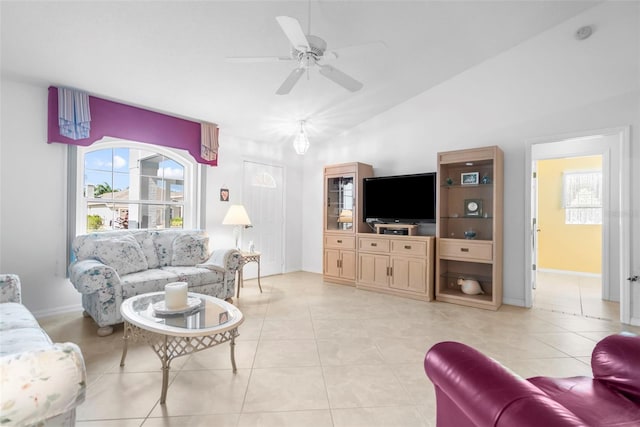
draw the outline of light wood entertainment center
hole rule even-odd
[[[323,257],[323,277],[325,281],[358,287],[364,289],[407,297],[431,302],[434,294],[435,236],[417,236],[417,226],[412,224],[377,224],[375,234],[362,218],[362,179],[374,176],[372,165],[357,162],[326,166],[324,170]],[[407,235],[383,234],[385,229],[400,230],[406,229]]]
[[[436,300],[497,311],[502,302],[503,154],[499,147],[491,146],[438,153],[438,165],[436,199],[436,236],[417,236],[418,226],[413,224],[376,224],[374,230],[363,220],[363,179],[373,176],[373,166],[361,163],[350,163],[327,166],[324,170],[323,276],[325,281],[353,286],[358,288],[426,301]],[[478,281],[482,294],[468,294],[463,292],[458,279]]]
[[[364,289],[397,295],[431,302],[433,298],[434,284],[434,271],[435,237],[431,236],[409,236],[366,233],[358,233],[358,256],[357,287]]]

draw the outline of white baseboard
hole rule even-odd
[[[523,299],[503,298],[503,304],[521,307],[526,307],[524,299]]]
[[[557,274],[564,275],[572,275],[576,276],[589,277],[600,278],[603,276],[600,274],[596,273],[580,272],[564,270],[547,269],[543,268],[540,268],[536,271],[540,272]]]
[[[80,312],[80,313],[84,310],[81,304],[74,304],[60,307],[56,307],[52,309],[38,310],[31,313],[38,319],[57,315],[75,312]]]

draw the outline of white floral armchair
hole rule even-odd
[[[53,343],[45,331],[41,329],[34,317],[21,302],[21,292],[19,276],[10,274],[0,274],[0,425],[15,426],[75,426],[76,407],[85,400],[86,382],[86,373],[83,356],[78,346],[72,343]]]

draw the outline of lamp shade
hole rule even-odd
[[[302,155],[306,153],[308,149],[310,144],[307,136],[304,130],[304,121],[300,121],[300,131],[296,137],[293,143],[294,150],[297,154]]]
[[[243,205],[231,205],[223,220],[222,224],[227,225],[246,225],[244,226],[252,225],[250,219]]]

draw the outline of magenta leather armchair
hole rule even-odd
[[[435,345],[427,352],[424,362],[425,372],[435,386],[438,427],[493,426],[524,427],[583,426],[640,426],[640,337],[627,334],[610,335],[597,343],[592,353],[591,362],[593,377],[575,377],[565,378],[537,377],[523,379],[505,368],[499,363],[467,345],[456,342],[442,342]]]

